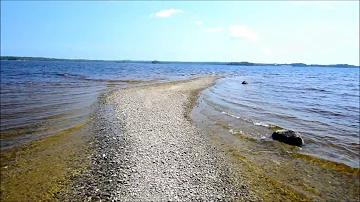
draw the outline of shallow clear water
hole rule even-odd
[[[217,84],[206,91],[204,97],[209,104],[233,120],[242,119],[256,125],[273,125],[298,131],[303,135],[306,144],[303,148],[303,152],[319,157],[347,164],[354,167],[358,167],[359,155],[359,68],[300,67],[264,66],[237,66],[181,63],[163,64],[100,62],[63,62],[41,61],[1,61],[1,147],[5,148],[46,135],[50,135],[84,122],[92,111],[91,106],[96,100],[99,95],[112,89],[129,86],[129,80],[156,81],[161,81],[185,79],[200,74],[213,74],[226,75]],[[244,80],[248,81],[247,85],[240,84]]]
[[[216,86],[211,87],[206,93],[206,100],[219,111],[233,118],[245,120],[255,125],[270,126],[276,126],[297,131],[301,133],[306,143],[301,152],[329,160],[345,163],[354,167],[359,167],[359,69],[315,68],[293,68],[263,67],[258,69],[247,67],[249,71],[244,74],[221,79]],[[264,134],[258,134],[255,138],[262,139]],[[248,81],[248,85],[241,85],[242,80]],[[265,136],[269,138],[270,133]]]

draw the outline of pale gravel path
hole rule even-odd
[[[207,137],[196,128],[186,117],[189,108],[195,96],[198,92],[214,83],[215,77],[206,77],[183,82],[177,82],[124,89],[112,92],[105,99],[105,103],[98,112],[97,123],[96,144],[98,148],[93,156],[93,162],[89,170],[79,182],[74,185],[75,195],[81,199],[91,200],[122,201],[232,201],[236,199],[249,201],[253,200],[246,186],[240,179],[230,176],[239,176],[232,174],[221,152],[217,151]]]

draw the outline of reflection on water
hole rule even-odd
[[[240,131],[248,131],[247,135],[253,138],[269,138],[270,133],[259,132],[257,128],[272,127],[277,126],[302,132],[306,143],[301,152],[358,167],[359,151],[359,68],[294,67],[283,67],[277,66],[255,67],[200,64],[186,64],[182,63],[160,64],[102,62],[62,62],[40,61],[1,61],[1,145],[3,149],[46,135],[50,135],[78,124],[85,121],[92,111],[91,107],[99,95],[113,89],[139,84],[144,81],[161,81],[185,79],[197,75],[210,74],[225,75],[225,78],[219,80],[216,85],[205,91],[204,98],[208,105],[222,113],[222,119],[229,119],[229,123],[233,125],[233,130]],[[244,80],[248,81],[247,85],[240,84]],[[246,121],[240,123],[237,119]]]

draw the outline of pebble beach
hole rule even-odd
[[[197,95],[201,90],[214,84],[216,77],[206,77],[182,82],[174,82],[117,90],[102,98],[102,103],[98,106],[95,121],[96,134],[95,141],[95,151],[92,156],[92,163],[81,176],[77,179],[68,193],[63,196],[69,200],[74,199],[92,201],[90,200],[133,201],[208,201],[239,200],[254,201],[253,197],[247,188],[247,184],[237,174],[232,172],[225,160],[224,155],[214,147],[206,136],[193,125],[187,116],[188,111],[193,105]]]

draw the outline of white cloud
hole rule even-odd
[[[220,32],[224,30],[224,29],[220,27],[217,27],[213,28],[209,28],[205,29],[205,32]]]
[[[267,55],[273,54],[272,53],[272,52],[269,48],[265,47],[262,47],[261,50],[261,52]]]
[[[243,38],[250,41],[258,41],[259,39],[259,37],[257,33],[251,30],[247,27],[242,25],[232,25],[228,27],[228,32],[229,30],[230,37],[235,38]]]
[[[149,16],[153,18],[154,17],[166,18],[169,17],[174,14],[181,13],[183,13],[183,11],[179,9],[169,9],[167,10],[163,10],[158,12],[154,14],[152,14]]]
[[[196,20],[196,24],[200,26],[202,25],[202,21],[198,20],[197,22]]]

